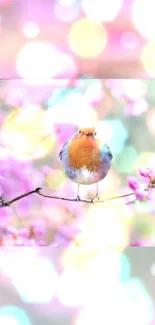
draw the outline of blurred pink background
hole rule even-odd
[[[89,76],[93,75],[99,78],[143,78],[155,76],[155,21],[154,16],[155,8],[155,4],[154,0],[111,0],[107,1],[103,0],[98,0],[94,1],[88,0],[48,0],[44,1],[38,0],[0,0],[0,77],[5,79],[10,78],[47,77],[64,78],[75,73],[84,74]]]

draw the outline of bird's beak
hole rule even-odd
[[[93,136],[93,133],[89,132],[86,132],[86,136]]]

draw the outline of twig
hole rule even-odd
[[[104,203],[112,200],[124,198],[134,195],[136,194],[134,192],[117,196],[104,199],[104,200],[86,199],[82,199],[78,200],[77,198],[72,198],[57,196],[52,196],[41,193],[41,189],[43,189],[39,187],[31,191],[21,194],[21,195],[14,198],[12,200],[6,201],[1,197],[0,200],[0,208],[3,207],[9,206],[13,203],[23,198],[35,193],[39,195],[40,196],[47,198],[59,200],[75,202],[80,202],[92,204],[99,203]],[[120,204],[119,206],[123,205],[127,205],[135,202],[136,200],[135,198],[134,200]],[[111,206],[109,207],[113,207],[115,206]],[[147,190],[149,189],[144,189]]]
[[[36,189],[25,193],[20,195],[21,196],[18,196],[13,199],[9,201],[5,201],[1,196],[0,198],[0,204],[1,202],[0,208],[3,207],[9,206],[13,203],[21,199],[34,193],[37,193],[42,189],[39,187],[37,188]]]
[[[37,194],[43,197],[48,198],[59,200],[63,200],[67,201],[78,202],[90,203],[94,203],[92,199],[80,199],[80,200],[77,198],[68,198],[66,197],[52,196],[44,194],[39,191],[38,190]]]
[[[123,198],[136,194],[133,192],[134,193],[130,193],[114,197],[109,198],[102,200],[86,199],[80,199],[80,200],[76,198],[69,198],[54,196],[46,195],[42,193],[39,191],[38,190],[37,194],[43,197],[54,199],[61,200],[76,202],[90,203],[92,204],[99,203],[103,203],[108,201],[117,199],[122,198]],[[136,200],[132,201],[129,202],[132,203]],[[126,204],[129,204],[127,201]]]
[[[136,195],[135,194],[133,191],[132,193],[128,193],[126,194],[113,197],[108,198],[101,202],[103,202],[113,200],[127,197],[132,195]]]

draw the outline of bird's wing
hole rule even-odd
[[[104,143],[103,146],[103,150],[104,152],[106,148],[106,152],[111,160],[113,157],[113,155],[109,146],[107,143]]]
[[[108,154],[111,160],[113,157],[113,155],[108,144],[106,143],[105,145],[108,150]]]
[[[59,153],[59,157],[61,161],[62,159],[62,155],[65,148],[68,144],[68,139],[64,144],[60,152]]]

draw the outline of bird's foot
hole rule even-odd
[[[78,196],[77,194],[76,201],[81,201],[79,194]]]
[[[100,198],[98,194],[96,194],[94,198],[93,197],[92,201],[100,201]]]

